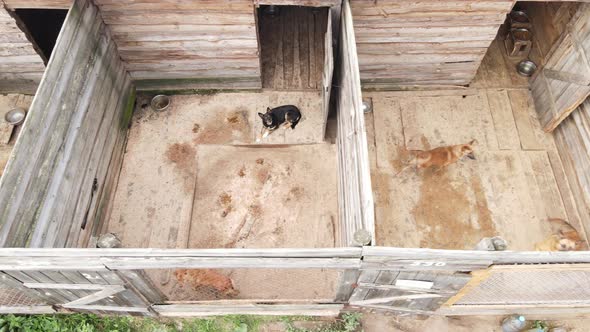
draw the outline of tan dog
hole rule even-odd
[[[175,271],[176,280],[182,285],[187,284],[196,290],[211,290],[226,297],[232,297],[237,296],[239,292],[235,289],[231,278],[212,269],[179,269]]]
[[[548,238],[541,242],[535,244],[535,251],[570,251],[583,250],[585,246],[584,241],[574,227],[566,221],[558,218],[549,218],[548,220],[551,224],[552,234]]]
[[[415,166],[417,170],[423,168],[436,167],[437,171],[460,160],[465,156],[471,159],[475,159],[473,146],[478,142],[474,139],[467,144],[462,144],[449,146],[439,147],[426,151],[418,150],[410,151],[414,153],[414,157],[410,160],[410,164],[395,175],[397,176],[408,168]]]

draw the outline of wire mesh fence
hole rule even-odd
[[[339,280],[342,271],[330,269],[267,269],[242,268],[238,269],[182,269],[154,272],[149,273],[151,280],[167,297],[169,301],[204,301],[227,300],[276,300],[287,301],[292,300],[331,301],[335,298]]]
[[[0,306],[11,307],[36,306],[34,305],[44,305],[45,303],[39,299],[29,296],[24,292],[16,288],[13,288],[7,285],[0,284]]]
[[[475,287],[458,301],[454,305],[530,305],[535,304],[556,305],[560,304],[575,305],[590,305],[590,270],[578,269],[580,270],[568,269],[558,270],[558,268],[553,269],[537,268],[525,266],[519,266],[512,270],[492,269],[489,277]]]

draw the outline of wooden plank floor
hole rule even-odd
[[[472,249],[482,237],[499,235],[506,239],[511,250],[534,250],[534,244],[550,235],[547,218],[563,218],[579,228],[580,220],[571,191],[563,174],[563,166],[556,150],[552,136],[541,131],[529,91],[512,85],[507,89],[478,89],[419,92],[383,92],[365,93],[364,97],[372,97],[374,112],[367,116],[369,149],[373,163],[372,177],[376,206],[376,229],[377,245],[385,246],[457,249]],[[427,149],[439,146],[466,143],[472,139],[477,139],[476,160],[465,159],[436,173],[431,170],[407,170],[396,176],[408,159],[408,149]]]
[[[321,88],[322,74],[324,63],[324,41],[327,24],[327,12],[325,8],[317,8],[293,6],[281,6],[279,16],[269,16],[261,10],[258,17],[259,23],[259,36],[260,40],[263,88],[282,90],[317,90]]]

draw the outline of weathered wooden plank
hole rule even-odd
[[[487,96],[489,107],[494,123],[494,127],[497,135],[498,143],[500,149],[515,150],[519,150],[521,145],[517,130],[512,108],[508,94],[506,90],[487,90]]]
[[[236,314],[251,315],[298,315],[321,316],[334,316],[338,315],[343,307],[341,304],[272,304],[268,305],[262,304],[250,304],[234,305],[230,306],[224,305],[176,304],[178,305],[156,305],[152,308],[163,317],[188,317],[211,316]]]
[[[10,9],[69,9],[72,4],[73,0],[3,0],[6,7]]]
[[[100,128],[100,119],[105,110],[101,105],[101,100],[105,101],[103,88],[109,81],[110,60],[115,54],[114,44],[110,44],[110,38],[103,37],[96,51],[96,62],[89,66],[90,72],[77,106],[81,111],[75,113],[65,139],[63,156],[57,164],[51,179],[46,196],[51,197],[60,197],[56,200],[46,199],[44,204],[39,213],[39,220],[48,220],[52,218],[61,221],[57,223],[52,223],[47,230],[36,228],[29,246],[37,247],[41,246],[48,247],[63,247],[73,222],[68,216],[73,214],[73,205],[78,199],[82,178],[79,173],[85,170],[86,162],[90,157],[92,150],[88,145],[87,141],[92,140]]]
[[[339,69],[340,88],[338,94],[338,136],[337,143],[339,152],[338,161],[340,183],[339,190],[340,219],[342,220],[342,232],[341,243],[346,246],[355,244],[354,235],[357,231],[362,230],[368,232],[374,243],[374,212],[367,141],[362,110],[362,96],[360,86],[360,81],[352,16],[349,3],[345,0],[342,11],[341,38],[340,42],[341,65]]]
[[[359,259],[341,258],[307,258],[303,259],[295,258],[215,258],[204,257],[202,258],[194,257],[183,257],[169,258],[165,257],[151,258],[143,258],[136,257],[132,258],[102,258],[101,262],[110,269],[124,269],[128,270],[182,268],[192,269],[199,268],[297,268],[348,269],[358,268],[360,265]]]
[[[497,265],[507,264],[564,263],[586,263],[590,262],[590,252],[581,251],[573,252],[544,252],[522,251],[518,252],[506,251],[481,251],[459,250],[416,249],[404,248],[368,247],[363,247],[363,253],[364,261],[368,259],[377,262],[381,259],[385,261],[389,260],[394,261],[400,259],[407,259],[411,258],[412,261],[426,261],[435,263],[439,260],[443,262],[450,261],[479,261],[483,264],[485,262],[492,262]]]
[[[279,248],[245,249],[232,248],[222,249],[168,249],[146,248],[89,249],[83,248],[46,248],[42,249],[32,248],[0,248],[0,258],[11,257],[71,257],[75,258],[98,257],[231,257],[270,258],[274,257],[279,258],[361,258],[362,247],[342,247],[340,248]]]
[[[395,2],[389,1],[369,2],[358,0],[352,0],[351,4],[359,52],[361,79],[364,87],[376,87],[387,89],[419,85],[464,85],[469,83],[473,78],[486,50],[495,37],[499,26],[512,6],[512,1],[447,1]],[[462,67],[446,71],[444,66],[454,66],[460,63]],[[373,78],[382,78],[386,80],[378,84],[369,80]]]
[[[2,244],[14,246],[25,245],[27,234],[31,232],[32,217],[40,204],[53,162],[51,156],[55,156],[59,147],[59,138],[67,126],[71,110],[67,111],[57,112],[57,108],[70,106],[77,101],[74,95],[75,91],[66,91],[67,84],[58,84],[62,81],[71,82],[80,80],[84,74],[81,68],[74,69],[76,64],[80,65],[89,53],[68,52],[77,46],[85,45],[94,37],[93,33],[83,37],[77,28],[83,21],[87,26],[94,18],[97,11],[87,10],[84,16],[80,15],[81,7],[85,3],[80,3],[71,10],[66,19],[66,27],[58,40],[56,50],[48,66],[55,68],[44,75],[42,86],[34,99],[29,113],[6,170],[12,176],[3,176],[0,182],[0,200],[3,228],[0,238]],[[30,187],[30,181],[40,173],[44,175],[36,188]],[[70,79],[73,73],[79,76],[77,80]],[[27,222],[18,223],[18,221],[28,217]],[[31,156],[36,156],[36,160],[31,160]]]
[[[346,270],[340,275],[338,289],[336,295],[334,299],[335,302],[348,302],[348,301],[356,287],[355,286],[360,275],[360,270],[351,269],[350,270]]]
[[[157,304],[162,303],[166,300],[166,296],[161,293],[157,288],[153,286],[148,277],[141,271],[117,271],[116,273],[122,277],[131,287],[135,289],[137,293],[141,294],[146,300],[150,304]],[[138,302],[133,302],[136,304]]]
[[[40,305],[38,306],[0,306],[0,314],[21,314],[25,315],[44,314],[53,314],[57,312],[52,306]]]

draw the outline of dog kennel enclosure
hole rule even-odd
[[[575,313],[590,310],[590,294],[584,293],[590,255],[586,252],[532,252],[522,228],[505,228],[514,220],[540,221],[544,215],[508,214],[521,206],[507,204],[522,193],[511,189],[509,176],[522,172],[519,178],[541,201],[523,201],[524,211],[560,211],[582,234],[586,222],[587,109],[582,103],[587,86],[588,4],[566,5],[554,21],[558,35],[541,39],[550,45],[535,55],[540,68],[530,83],[507,69],[512,60],[499,53],[506,36],[496,34],[515,4],[511,1],[465,1],[408,3],[399,1],[254,1],[244,0],[180,2],[77,0],[72,3],[0,184],[0,264],[3,313],[49,313],[57,310],[167,316],[216,315],[229,313],[335,315],[347,305],[403,313],[426,314]],[[481,169],[469,164],[437,176],[429,174],[396,178],[405,149],[424,149],[430,145],[455,144],[476,137],[481,145]],[[273,134],[262,145],[255,139],[260,127],[256,113],[267,106],[293,102],[301,106],[304,119],[296,131]],[[474,245],[484,236],[506,236],[513,251],[473,251]],[[171,96],[172,108],[159,114],[149,109],[149,96],[164,92]],[[118,232],[125,248],[95,248],[98,236]],[[411,193],[424,186],[450,186],[451,192],[422,192],[413,199]],[[5,8],[28,8],[27,2],[3,0]],[[557,127],[549,149],[542,134]],[[68,7],[70,3],[45,1],[45,6]],[[489,183],[474,177],[491,171]],[[334,144],[324,142],[336,127]],[[462,127],[432,125],[449,121]],[[501,59],[504,71],[495,70]],[[453,208],[441,210],[445,201]],[[466,187],[457,178],[470,180]],[[534,279],[534,287],[522,287]]]

